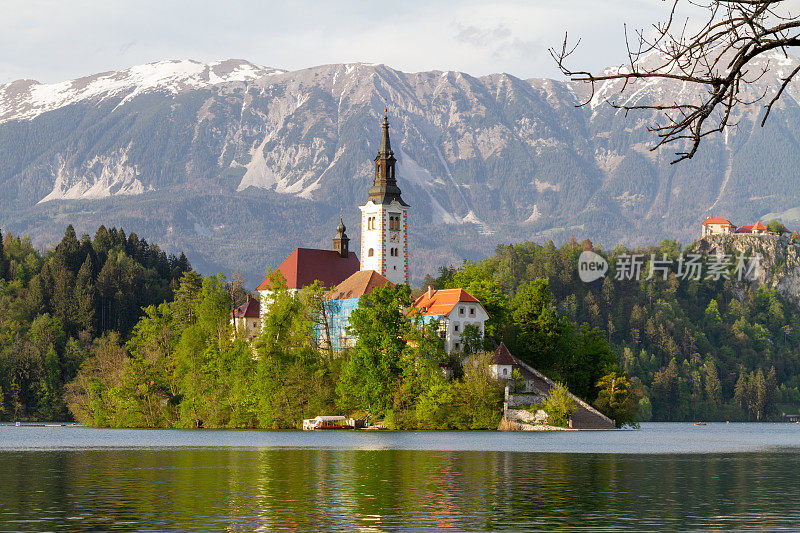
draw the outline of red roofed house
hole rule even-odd
[[[260,331],[260,300],[248,296],[248,300],[243,304],[236,308],[231,313],[231,323],[235,329],[236,333],[246,338],[252,338],[258,335]]]
[[[498,379],[509,379],[516,364],[516,361],[503,342],[499,346],[495,351],[490,362],[490,370],[494,377]]]
[[[489,316],[480,301],[463,289],[449,289],[435,290],[430,286],[427,292],[422,295],[414,302],[413,306],[423,317],[426,322],[436,320],[440,322],[439,334],[445,343],[445,352],[459,351],[464,348],[460,338],[465,326],[474,325],[484,334],[484,325]]]
[[[709,217],[702,222],[701,238],[712,235],[725,234],[731,234],[735,232],[736,228],[729,220],[722,218],[715,218]]]
[[[739,227],[735,232],[737,234],[741,234],[760,235],[769,233],[767,227],[763,225],[760,221],[757,221],[755,225],[749,226],[747,225]]]
[[[297,248],[286,258],[276,270],[281,273],[286,282],[289,291],[295,292],[318,281],[328,287],[334,287],[355,273],[359,271],[360,264],[357,256],[349,251],[349,239],[345,232],[346,228],[341,220],[337,230],[337,235],[333,240],[333,250],[327,250],[303,248]],[[267,313],[271,302],[272,284],[269,278],[265,278],[257,288],[260,293],[262,315]]]

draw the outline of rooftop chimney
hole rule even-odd
[[[432,298],[435,291],[433,287],[430,284],[428,287],[428,298]]]

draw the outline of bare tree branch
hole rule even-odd
[[[650,127],[659,140],[650,150],[656,150],[668,144],[677,144],[675,163],[694,157],[704,137],[734,125],[731,114],[737,108],[754,104],[766,98],[767,90],[754,98],[748,98],[747,87],[759,81],[770,69],[770,58],[761,66],[755,60],[772,51],[778,50],[787,58],[789,48],[800,46],[800,19],[786,10],[787,0],[670,0],[670,9],[665,21],[654,23],[649,30],[636,30],[633,37],[625,25],[627,60],[624,66],[598,73],[574,70],[566,64],[578,47],[580,40],[571,46],[567,33],[560,48],[550,48],[549,52],[562,72],[572,80],[590,85],[590,96],[579,105],[584,106],[602,97],[613,107],[624,111],[647,110],[659,112],[664,120]],[[610,82],[622,82],[614,88],[614,94],[621,95],[632,85],[651,78],[683,83],[702,89],[684,100],[671,103],[619,103],[604,94]],[[764,105],[763,125],[791,81],[800,71],[799,65],[783,78],[773,98]],[[678,9],[684,6],[704,12],[702,20],[678,20]]]

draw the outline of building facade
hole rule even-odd
[[[484,335],[484,326],[489,316],[480,301],[463,289],[447,289],[435,290],[431,287],[413,303],[414,311],[419,313],[425,322],[439,321],[439,336],[444,340],[444,349],[447,354],[461,351],[465,348],[462,335],[466,326],[475,326],[478,330],[482,339]]]
[[[234,333],[237,337],[249,340],[259,335],[261,331],[261,321],[260,302],[258,299],[248,296],[248,300],[243,304],[236,308],[231,313],[231,324],[234,328]]]
[[[709,217],[701,223],[701,237],[723,234],[731,234],[736,231],[736,227],[729,220],[722,218],[715,218]]]

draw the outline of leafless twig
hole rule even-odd
[[[674,163],[694,157],[704,137],[733,125],[731,112],[738,106],[746,106],[766,98],[766,91],[756,98],[747,99],[745,88],[761,79],[770,68],[769,60],[754,71],[755,60],[768,52],[777,50],[787,56],[787,49],[800,45],[800,18],[786,11],[787,0],[668,0],[670,4],[669,14],[665,21],[655,23],[650,30],[636,30],[633,37],[625,27],[628,57],[625,66],[595,74],[585,71],[574,70],[566,64],[581,41],[571,44],[566,34],[561,47],[548,50],[562,72],[573,80],[588,83],[591,88],[590,97],[580,105],[586,105],[598,97],[598,85],[620,80],[622,87],[615,87],[615,94],[622,94],[630,84],[649,79],[672,80],[702,88],[699,98],[686,97],[684,101],[649,104],[619,104],[612,100],[607,100],[613,107],[627,111],[648,110],[660,112],[666,120],[649,128],[659,136],[653,151],[669,143],[679,143]],[[800,71],[800,65],[782,79],[776,94],[766,103],[762,126],[789,83]],[[685,5],[706,14],[698,26],[688,19],[678,21],[678,10]]]

